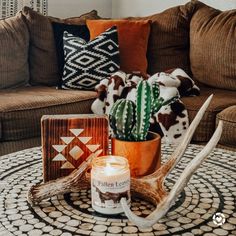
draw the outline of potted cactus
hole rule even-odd
[[[172,99],[164,102],[164,99],[159,97],[159,85],[155,83],[151,85],[145,80],[138,83],[136,95],[136,102],[124,99],[120,99],[114,103],[109,115],[110,126],[113,130],[112,147],[112,154],[126,157],[128,159],[131,171],[131,175],[134,177],[140,177],[154,172],[160,165],[161,137],[157,134],[149,131],[150,121],[151,115],[159,110],[164,105],[166,105],[172,101]]]

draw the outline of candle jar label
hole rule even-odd
[[[123,210],[120,203],[121,198],[126,198],[128,204],[130,204],[130,172],[128,171],[118,176],[110,176],[110,178],[99,178],[99,175],[97,175],[93,173],[91,173],[91,181],[92,203],[92,207],[98,212],[105,214],[118,214],[123,212]]]

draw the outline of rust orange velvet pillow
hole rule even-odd
[[[118,30],[118,34],[120,51],[120,65],[122,70],[128,73],[135,71],[140,71],[146,75],[147,69],[147,56],[146,58],[148,42],[150,30],[150,21],[148,20],[143,21],[125,20],[87,20],[86,22],[90,32],[90,41],[96,37],[109,28],[113,26],[116,26]]]

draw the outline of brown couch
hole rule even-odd
[[[202,3],[194,0],[182,6],[178,6],[157,14],[139,19],[148,19],[152,20],[147,55],[149,65],[148,72],[151,74],[173,68],[180,67],[190,74],[201,88],[201,95],[197,97],[186,97],[182,99],[188,110],[191,121],[206,98],[213,93],[214,98],[194,136],[193,142],[205,142],[209,140],[219,120],[223,120],[225,125],[220,144],[232,148],[236,148],[236,30],[236,11],[221,12]],[[0,39],[0,48],[6,48],[4,55],[0,51],[0,155],[31,147],[40,145],[40,118],[46,114],[91,113],[90,107],[97,94],[93,91],[58,90],[56,87],[59,77],[55,46],[51,22],[55,21],[73,24],[84,24],[86,19],[99,19],[96,10],[82,16],[63,20],[39,15],[28,8],[24,8],[16,17],[0,21]]]

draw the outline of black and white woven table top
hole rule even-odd
[[[94,212],[91,206],[90,191],[85,190],[51,198],[42,202],[37,206],[32,208],[28,203],[26,197],[28,189],[33,185],[42,182],[42,161],[40,148],[33,148],[0,157],[0,236],[17,235],[59,235],[63,236],[78,235],[110,236],[115,235],[145,236],[154,235],[181,235],[185,236],[198,235],[212,236],[213,235],[236,235],[236,153],[220,149],[215,149],[194,175],[168,214],[152,227],[144,229],[139,228],[128,221],[124,215],[112,216],[105,216]],[[186,165],[201,149],[201,146],[194,145],[190,145],[181,161],[168,177],[166,181],[166,188],[171,190],[171,188]],[[145,216],[149,214],[154,210],[154,206],[147,202],[137,199],[133,199],[131,208],[138,216]],[[168,145],[162,145],[163,161],[171,154],[174,148]],[[219,225],[213,222],[213,216],[217,213],[221,213],[225,218],[225,224]]]

